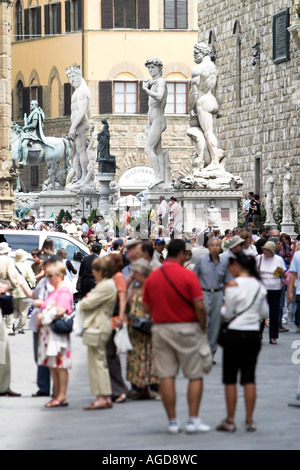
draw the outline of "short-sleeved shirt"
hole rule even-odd
[[[263,255],[260,255],[256,257],[257,270],[258,269],[261,279],[262,283],[267,290],[280,290],[282,287],[281,278],[277,277],[273,274],[278,267],[285,271],[286,271],[286,267],[283,259],[279,255],[275,255],[269,259]]]
[[[199,257],[195,265],[194,270],[195,273],[198,277],[200,282],[203,289],[219,289],[223,287],[225,283],[229,282],[232,278],[228,270],[228,260],[223,257],[219,257],[217,262],[213,261],[209,253]]]
[[[300,252],[295,252],[295,253],[292,259],[289,270],[291,272],[297,273],[297,280],[296,295],[300,295]]]
[[[67,310],[66,311],[67,314],[71,314],[73,310],[73,295],[68,287],[64,286],[63,287],[54,291],[50,293],[46,300],[43,303],[41,307],[41,312],[48,304],[53,303],[55,303],[57,307],[63,307]]]
[[[146,280],[144,286],[143,303],[150,307],[151,316],[155,324],[164,323],[191,322],[198,322],[193,306],[188,304],[174,289],[167,280],[160,268],[153,271]],[[163,268],[173,284],[184,297],[192,303],[204,297],[200,283],[195,273],[185,268],[176,261],[165,260]]]

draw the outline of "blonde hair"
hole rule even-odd
[[[46,269],[46,275],[49,274],[55,274],[60,276],[63,278],[65,277],[66,273],[66,268],[64,264],[62,262],[58,261],[57,262],[50,264]]]

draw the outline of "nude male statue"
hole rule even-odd
[[[220,162],[225,155],[223,150],[219,148],[217,138],[214,133],[214,117],[217,113],[219,108],[219,99],[217,90],[218,78],[218,71],[216,66],[212,61],[210,57],[210,49],[208,45],[204,43],[199,43],[194,46],[194,62],[197,64],[192,71],[191,82],[191,86],[189,94],[189,107],[191,126],[187,133],[195,143],[196,141],[197,161],[204,160],[204,152],[206,143],[210,156],[210,163],[219,168]]]
[[[146,143],[145,152],[154,171],[154,181],[150,187],[157,185],[165,181],[165,159],[161,144],[161,135],[165,130],[167,126],[166,120],[164,116],[164,111],[166,104],[168,91],[166,83],[162,76],[162,69],[163,65],[159,58],[152,58],[147,60],[145,64],[152,79],[144,80],[143,83],[143,88],[149,97],[148,100],[149,109],[148,114],[148,121],[146,129]]]
[[[65,71],[70,83],[75,89],[71,99],[71,126],[69,132],[68,138],[75,141],[76,152],[73,163],[76,174],[77,181],[76,184],[82,183],[87,175],[88,162],[87,143],[87,136],[90,126],[91,111],[90,109],[91,93],[85,81],[79,68],[77,67],[70,67]]]

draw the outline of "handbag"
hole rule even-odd
[[[249,305],[244,309],[238,313],[231,319],[227,321],[222,322],[219,334],[218,340],[218,344],[223,347],[224,347],[228,331],[228,327],[233,320],[234,320],[243,313],[245,312],[252,306],[256,299],[260,290],[260,285],[253,299]]]
[[[74,314],[70,314],[72,315],[67,315],[57,319],[52,322],[50,326],[51,326],[52,331],[57,334],[68,334],[72,332],[73,328],[74,318]]]
[[[152,325],[153,327],[153,322],[150,320],[143,318],[144,317],[135,316],[132,324],[133,328],[145,334],[150,335],[151,335]]]

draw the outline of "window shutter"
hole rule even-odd
[[[71,26],[70,9],[70,1],[66,1],[65,4],[65,30],[66,32],[70,32],[71,30]]]
[[[187,27],[187,0],[177,0],[177,28],[180,29],[186,29]]]
[[[102,10],[102,29],[112,29],[113,27],[113,0],[102,0],[101,6]]]
[[[43,97],[42,99],[43,92],[43,88],[42,86],[38,86],[38,106],[42,108],[43,102]]]
[[[149,21],[149,0],[138,0],[138,28],[141,29],[149,29],[150,26]]]
[[[148,112],[148,95],[143,89],[143,83],[141,80],[139,83],[139,114],[147,114]]]
[[[174,29],[175,27],[175,0],[165,0],[164,17],[164,27],[167,29]]]
[[[102,114],[112,114],[112,81],[103,81],[99,82],[99,113]]]
[[[30,88],[26,87],[24,87],[22,91],[23,91],[23,116],[26,112],[27,116],[30,114]]]
[[[41,36],[41,7],[36,7],[37,13],[37,36]]]
[[[61,34],[61,3],[58,3],[57,6],[57,33],[60,34]]]
[[[83,10],[84,6],[83,4],[83,0],[78,0],[78,29],[82,29],[84,25],[83,24]]]
[[[29,39],[29,33],[30,35],[29,26],[29,9],[25,9],[24,12],[24,39]]]
[[[44,21],[45,27],[44,25],[45,31],[45,35],[49,35],[50,33],[50,6],[51,5],[47,4],[44,7]]]
[[[71,84],[69,83],[65,83],[64,86],[64,116],[70,116],[71,114]]]

